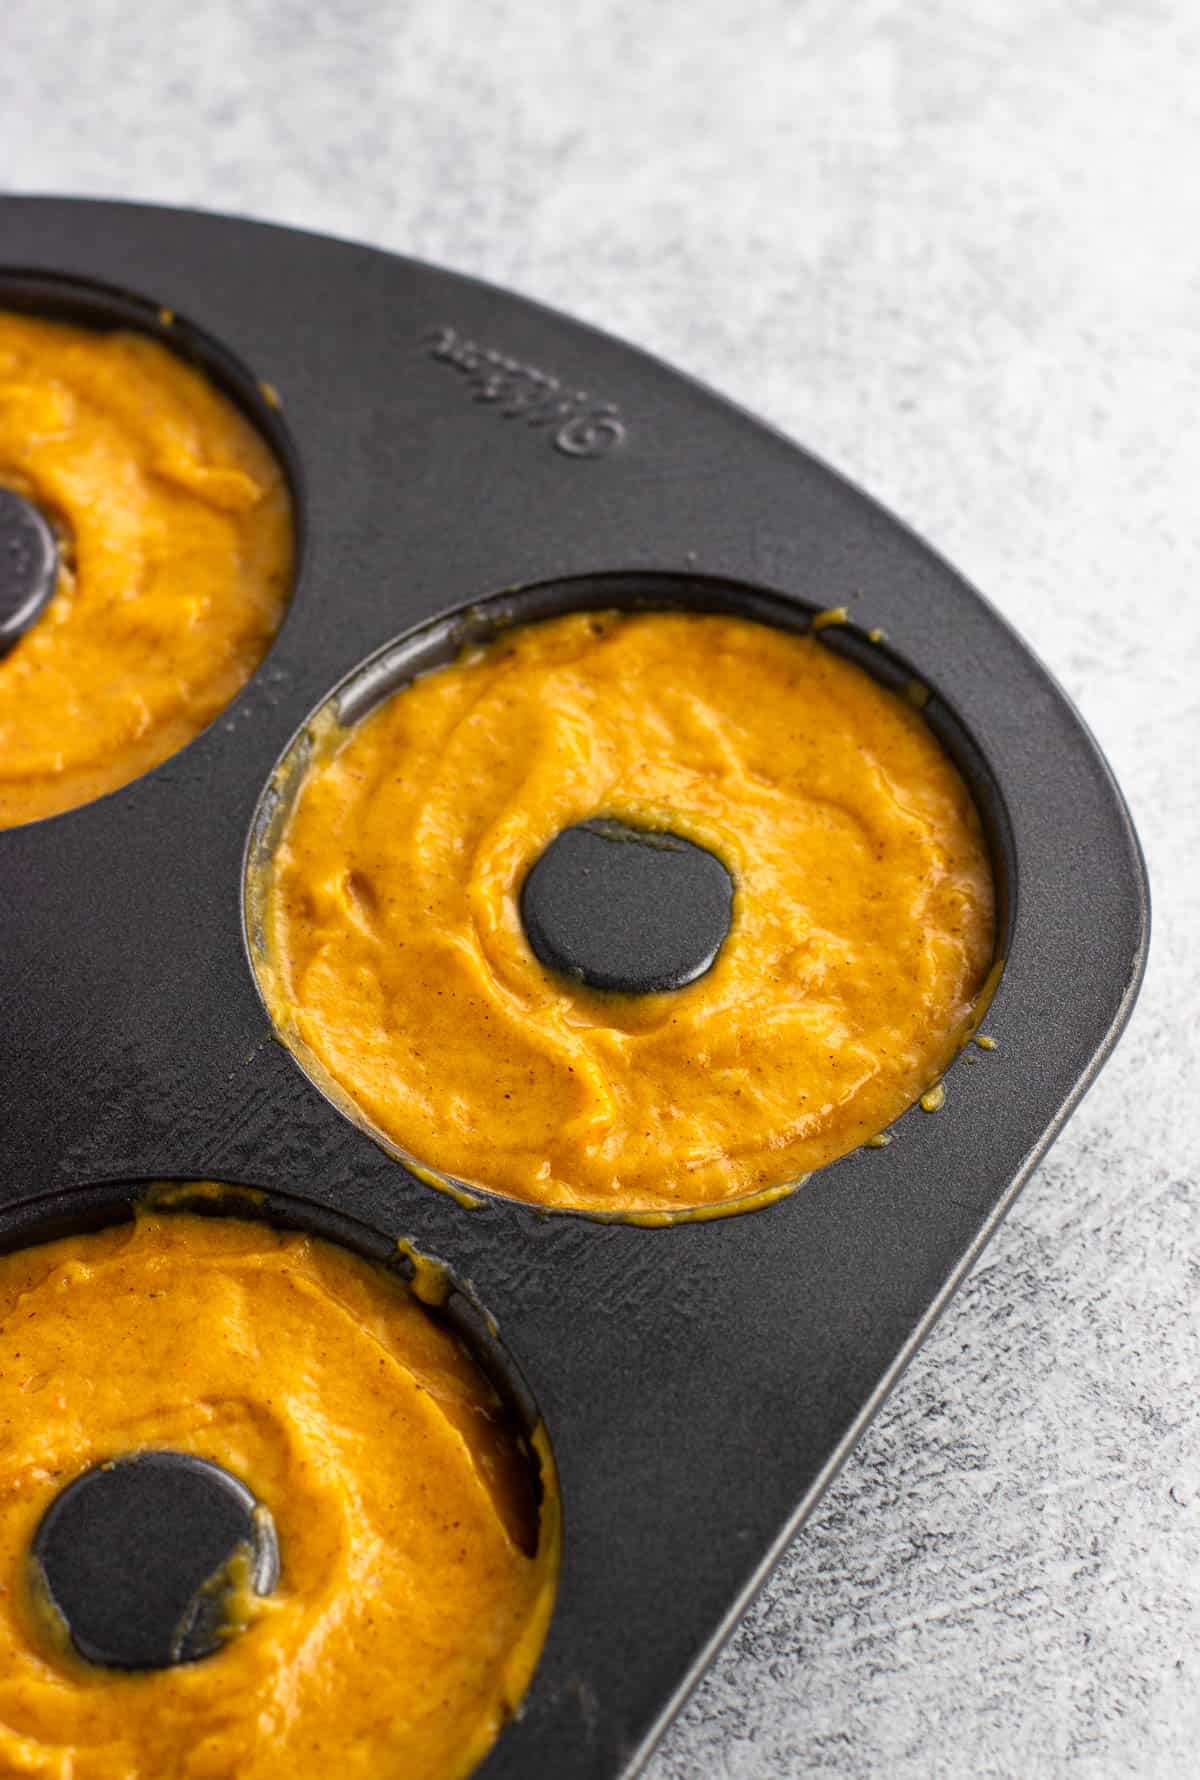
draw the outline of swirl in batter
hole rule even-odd
[[[968,789],[918,712],[819,641],[734,617],[675,613],[571,615],[518,629],[401,689],[351,731],[316,726],[312,760],[276,849],[266,890],[259,977],[276,1022],[314,1072],[390,1143],[431,1170],[540,1204],[623,1214],[713,1208],[783,1187],[876,1135],[939,1077],[965,1035],[993,953],[993,888],[987,851]],[[710,972],[686,988],[639,997],[592,990],[538,962],[521,927],[520,891],[529,869],[562,828],[597,816],[678,834],[719,855],[736,882],[732,927]]]
[[[199,372],[146,335],[101,332],[19,314],[0,313],[0,481],[41,509],[58,537],[59,573],[47,610],[0,662],[0,829],[52,815],[115,790],[185,746],[225,707],[257,667],[281,622],[290,584],[293,544],[290,496],[275,457],[234,405]]]
[[[491,1387],[461,1345],[390,1275],[335,1246],[244,1219],[173,1212],[0,1257],[0,1774],[68,1780],[460,1780],[481,1759],[523,1693],[541,1648],[556,1582],[558,1509],[551,1466],[543,1459],[540,1524],[531,1470]],[[201,1456],[240,1478],[272,1516],[279,1544],[280,1583],[262,1599],[247,1589],[230,1618],[239,1633],[203,1660],[139,1673],[90,1666],[74,1653],[37,1586],[29,1551],[42,1515],[71,1480],[114,1457],[157,1448]]]

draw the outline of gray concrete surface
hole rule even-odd
[[[1144,997],[1120,1050],[886,1410],[655,1758],[651,1780],[763,1780],[772,1776],[1171,1777],[1200,1772],[1200,1442],[1197,1435],[1197,1062],[1200,708],[1200,7],[1191,0],[743,0],[597,0],[417,0],[218,0],[190,9],[139,0],[6,0],[0,14],[0,182],[9,189],[136,196],[243,211],[369,240],[507,283],[634,338],[758,410],[862,481],[943,548],[1008,614],[1081,703],[1132,802],[1155,884],[1156,934]]]

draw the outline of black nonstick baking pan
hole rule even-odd
[[[276,644],[242,694],[193,745],[121,791],[65,815],[0,834],[0,1231],[6,1243],[96,1219],[129,1182],[210,1177],[254,1186],[381,1251],[406,1236],[472,1282],[546,1425],[561,1475],[565,1544],[559,1597],[545,1652],[523,1708],[479,1771],[490,1780],[632,1776],[793,1533],[816,1501],[1112,1047],[1139,987],[1149,932],[1146,876],[1124,804],[1100,753],[1063,693],[1002,619],[936,554],[838,475],[724,400],[629,347],[500,290],[362,247],[237,220],[117,204],[0,199],[0,304],[144,328],[199,359],[248,409],[289,469],[301,524],[295,597]],[[496,615],[615,604],[739,609],[804,628],[818,610],[848,609],[822,636],[920,700],[975,790],[995,858],[1003,967],[985,1025],[997,1048],[960,1054],[939,1112],[909,1111],[888,1146],[854,1152],[773,1205],[736,1216],[651,1228],[541,1211],[484,1195],[473,1209],[417,1178],[327,1101],[273,1036],[249,967],[243,931],[243,859],[258,803],[291,736],[342,679],[391,642],[421,630],[414,660],[446,659],[457,636]]]

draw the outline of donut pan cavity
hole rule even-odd
[[[1138,990],[1149,932],[1146,878],[1127,813],[1102,757],[1064,695],[996,613],[943,560],[837,475],[732,406],[633,349],[509,294],[364,248],[247,222],[124,205],[0,198],[0,305],[151,329],[198,357],[241,402],[280,455],[294,487],[302,545],[292,603],[274,647],[239,697],[192,745],[123,790],[62,816],[0,834],[0,1242],[102,1216],[130,1180],[217,1178],[257,1187],[384,1250],[406,1237],[472,1281],[550,1434],[562,1489],[564,1547],[558,1601],[543,1657],[522,1710],[478,1771],[488,1779],[631,1777],[868,1421],[1113,1045]],[[887,1147],[854,1152],[773,1205],[743,1215],[655,1228],[549,1213],[485,1195],[471,1209],[418,1179],[327,1101],[273,1036],[243,944],[243,860],[264,788],[302,722],[349,676],[363,701],[451,652],[456,639],[494,618],[599,604],[720,606],[807,628],[814,613],[845,605],[850,621],[824,634],[892,684],[913,686],[976,791],[997,866],[1003,970],[985,1023],[998,1048],[952,1066],[941,1111],[906,1113]]]

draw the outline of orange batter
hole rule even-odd
[[[941,1074],[965,1034],[993,952],[993,891],[987,853],[967,788],[917,712],[818,641],[723,615],[572,615],[514,631],[397,693],[349,733],[318,722],[311,766],[283,832],[266,885],[249,883],[260,982],[276,1022],[316,1076],[397,1149],[434,1171],[542,1204],[620,1213],[709,1208],[784,1186],[877,1134]],[[677,833],[718,853],[736,880],[733,926],[711,972],[685,989],[638,998],[590,990],[541,966],[522,931],[518,896],[529,868],[562,827],[599,815]]]
[[[60,573],[52,604],[0,664],[0,829],[63,811],[116,789],[184,746],[224,707],[255,670],[279,625],[289,589],[292,554],[291,502],[276,459],[242,415],[205,377],[155,341],[135,333],[104,333],[0,311],[0,481],[40,506],[59,536]]]
[[[334,1246],[231,1217],[172,1213],[0,1257],[0,1775],[55,1780],[441,1780],[459,1780],[481,1759],[526,1687],[548,1623],[557,1559],[557,1505],[548,1459],[544,1460],[540,1540],[530,1472],[481,1372],[399,1281]],[[248,1626],[205,1660],[157,1671],[121,1672],[90,1666],[72,1652],[36,1589],[29,1548],[44,1511],[68,1481],[111,1456],[149,1447],[197,1453],[242,1478],[274,1517],[282,1566],[274,1593],[237,1602]]]

